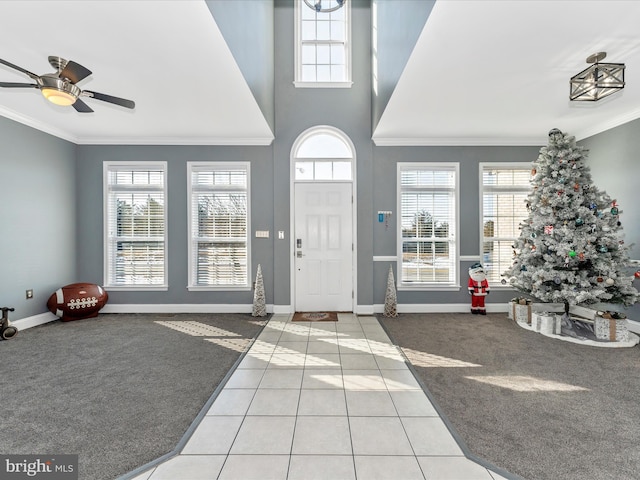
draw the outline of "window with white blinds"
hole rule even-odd
[[[519,224],[528,217],[526,199],[531,189],[530,178],[531,169],[530,164],[519,163],[515,164],[506,164],[502,163],[490,164],[484,163],[480,165],[482,201],[481,209],[482,233],[482,262],[487,273],[487,279],[492,285],[508,284],[508,279],[501,276],[513,263],[513,243],[519,236]]]
[[[398,259],[399,288],[429,288],[458,287],[458,255],[457,234],[458,212],[458,164],[408,163],[399,163],[398,168],[398,187],[400,220],[399,225]]]
[[[140,163],[104,162],[105,222],[105,285],[110,287],[166,289],[166,162]]]
[[[190,162],[188,166],[189,184],[189,233],[190,237],[189,254],[189,289],[243,289],[250,288],[249,262],[249,162],[224,163],[220,162]]]
[[[350,33],[350,1],[344,2],[343,6],[332,12],[318,12],[306,3],[315,4],[313,1],[296,0],[295,4],[296,20],[296,63],[295,86],[316,86],[320,87],[335,86],[351,86],[350,49],[349,43]],[[334,8],[338,6],[338,0],[323,0],[322,4],[323,8]]]

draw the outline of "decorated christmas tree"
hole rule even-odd
[[[543,302],[564,303],[566,312],[570,305],[601,303],[632,305],[638,300],[638,291],[632,286],[633,276],[625,273],[629,264],[628,248],[621,236],[620,208],[617,202],[593,185],[589,168],[585,165],[586,153],[583,147],[576,145],[574,137],[553,128],[549,133],[549,144],[541,149],[531,173],[532,190],[527,199],[528,218],[520,224],[520,236],[514,244],[514,263],[505,274],[515,288]]]

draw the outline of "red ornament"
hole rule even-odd
[[[640,278],[640,270],[639,270],[634,273],[635,278]]]

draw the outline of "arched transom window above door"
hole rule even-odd
[[[353,181],[354,149],[350,139],[342,132],[334,127],[323,126],[310,128],[301,134],[296,141],[292,150],[292,161],[294,172],[294,181]]]

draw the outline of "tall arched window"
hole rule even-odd
[[[349,138],[342,132],[334,127],[326,126],[311,127],[299,136],[292,150],[292,161],[294,172],[293,177],[295,181],[353,181],[354,148]]]

